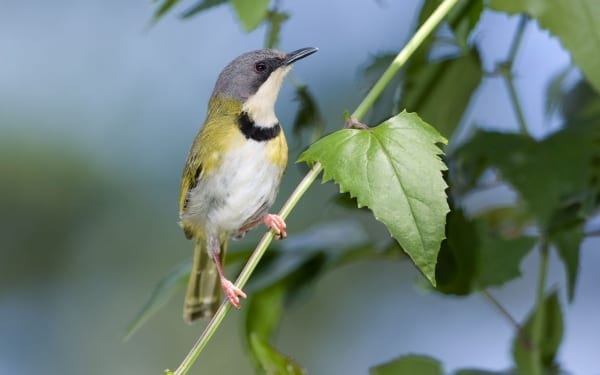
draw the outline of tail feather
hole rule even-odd
[[[219,306],[221,298],[221,287],[218,273],[216,265],[206,248],[206,242],[202,240],[197,240],[195,245],[192,271],[190,275],[184,304],[183,317],[185,321],[190,322],[200,318],[211,318],[215,313]],[[221,244],[221,259],[224,260],[226,249],[226,242]]]

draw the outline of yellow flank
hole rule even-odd
[[[267,148],[267,157],[269,161],[278,166],[282,168],[282,172],[286,169],[288,158],[288,148],[285,136],[282,128],[277,137],[269,141]]]

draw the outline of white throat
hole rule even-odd
[[[275,104],[284,79],[287,74],[290,70],[292,66],[283,66],[272,72],[267,80],[263,83],[255,94],[249,97],[243,105],[242,110],[248,113],[250,118],[254,121],[255,126],[262,127],[272,127],[278,124],[278,120],[275,114]]]

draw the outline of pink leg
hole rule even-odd
[[[281,239],[287,237],[286,227],[287,228],[285,221],[279,215],[273,214],[267,214],[261,219],[267,227],[271,229],[275,232],[275,239]]]
[[[222,288],[225,294],[230,302],[235,308],[240,309],[241,306],[239,297],[246,298],[246,294],[239,288],[237,287],[229,280],[225,276],[220,255],[220,248],[217,240],[213,240],[208,242],[211,247],[210,252],[217,267],[217,270],[219,274]]]

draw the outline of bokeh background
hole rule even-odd
[[[180,176],[188,148],[204,117],[206,103],[219,70],[239,53],[263,47],[265,29],[245,34],[228,6],[219,7],[183,22],[172,13],[150,28],[154,8],[150,1],[0,1],[0,374],[149,374],[176,367],[203,328],[203,322],[190,326],[181,321],[182,290],[126,343],[120,337],[159,280],[192,254],[192,244],[185,240],[177,224],[177,204]],[[453,298],[426,291],[417,272],[409,262],[373,261],[358,262],[329,273],[287,311],[276,344],[314,374],[366,374],[369,367],[407,353],[424,353],[441,359],[447,370],[463,367],[509,368],[512,327],[484,297]],[[308,46],[320,46],[319,53],[297,64],[294,75],[309,85],[321,108],[330,131],[340,126],[343,111],[357,105],[367,89],[360,72],[372,55],[384,51],[397,51],[411,35],[421,1],[308,1],[283,3],[291,17],[282,29],[281,46],[286,51]],[[580,277],[574,302],[565,307],[566,337],[559,356],[562,363],[575,374],[600,374],[599,274],[594,270],[600,259],[597,240],[587,240],[583,247]],[[558,118],[548,120],[544,113],[544,95],[549,78],[570,63],[569,57],[556,40],[531,24],[516,64],[517,87],[524,101],[526,118],[538,138],[559,126]],[[232,312],[209,346],[192,373],[251,374],[253,369],[243,350],[241,313]],[[498,129],[518,128],[502,80],[490,77],[485,79],[463,122]],[[315,184],[288,221],[292,238],[324,222],[346,219],[348,212],[333,203],[336,186]],[[482,47],[483,64],[489,71],[504,58],[517,20],[485,11],[475,35]],[[532,253],[522,264],[524,277],[492,292],[521,321],[533,304],[537,257]],[[285,86],[277,110],[282,123],[292,124],[297,107],[290,84]],[[279,197],[286,198],[301,177],[301,170],[291,164]],[[382,227],[361,226],[360,217],[343,223],[372,237],[386,235]],[[550,283],[565,285],[562,266],[552,259]],[[295,159],[303,147],[291,137],[291,160]],[[236,246],[250,245],[262,233],[255,233]]]

